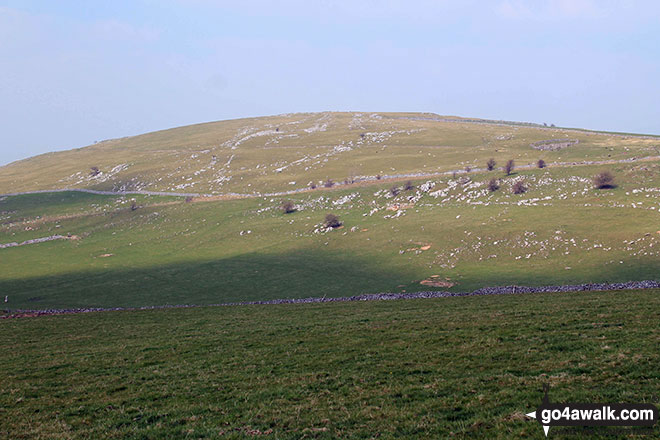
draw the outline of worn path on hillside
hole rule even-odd
[[[468,174],[487,171],[487,169],[476,167],[469,172],[464,169],[430,173],[415,173],[384,175],[379,178],[370,176],[357,178],[353,183],[337,183],[331,188],[318,187],[314,189],[307,187],[282,192],[245,194],[237,193],[215,194],[169,192],[144,190],[128,191],[107,191],[78,188],[67,188],[44,190],[39,190],[1,194],[0,197],[63,192],[80,192],[101,195],[146,195],[188,197],[196,197],[198,201],[205,198],[213,200],[284,196],[313,191],[326,190],[338,187],[360,184],[374,184],[385,181],[392,181],[415,178],[430,178],[458,174]],[[566,167],[600,165],[653,161],[660,160],[660,156],[645,156],[640,158],[635,157],[626,159],[595,161],[569,162],[558,162],[548,163],[547,167]],[[516,169],[533,169],[538,165],[533,164],[517,165]]]

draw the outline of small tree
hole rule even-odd
[[[500,187],[499,182],[494,178],[493,178],[488,182],[487,187],[489,191],[493,192],[497,191]]]
[[[406,191],[410,191],[415,189],[415,187],[409,179],[404,185],[404,190]]]
[[[541,169],[542,169],[548,166],[547,165],[546,163],[543,159],[539,159],[537,163],[537,167]]]
[[[513,159],[511,159],[507,161],[504,168],[506,175],[511,175],[515,167],[515,164]]]
[[[342,225],[342,223],[339,218],[339,217],[335,215],[330,213],[331,214],[327,214],[325,218],[324,225],[327,228],[336,228]]]
[[[594,176],[593,181],[595,189],[607,189],[615,187],[614,182],[614,175],[608,171],[604,171]]]
[[[329,188],[333,187],[334,185],[334,181],[331,179],[327,179],[325,183],[324,182],[324,187]]]
[[[523,181],[519,181],[514,184],[512,188],[512,192],[515,194],[521,194],[525,193],[528,189]]]
[[[292,213],[296,211],[296,207],[292,201],[284,201],[282,204],[281,208],[284,213],[284,214],[288,214]]]
[[[492,171],[495,167],[496,165],[496,161],[492,158],[490,158],[486,163],[486,164],[488,171]]]

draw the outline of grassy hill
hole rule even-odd
[[[13,196],[0,199],[0,243],[19,242],[59,234],[65,239],[0,249],[0,288],[9,298],[6,308],[30,308],[108,306],[134,306],[189,303],[204,304],[289,297],[340,296],[388,291],[450,290],[465,291],[489,285],[531,285],[656,279],[660,265],[660,164],[655,162],[608,165],[616,176],[617,188],[594,190],[591,179],[603,166],[556,167],[522,170],[507,177],[500,170],[411,181],[415,188],[406,190],[402,181],[349,185],[341,188],[321,189],[286,197],[253,197],[233,200],[197,199],[186,203],[182,197],[96,195],[72,192]],[[343,228],[326,230],[321,227],[327,213],[337,214],[343,222]],[[279,209],[284,199],[293,201],[298,211],[286,215]],[[530,190],[523,194],[513,194],[511,190],[516,181],[524,181]],[[501,189],[490,193],[485,186],[494,176],[500,180]]]
[[[549,162],[567,162],[627,158],[660,155],[659,138],[602,133],[412,113],[326,113],[296,114],[215,122],[171,129],[137,136],[105,141],[84,148],[42,155],[0,167],[0,194],[24,191],[64,188],[84,188],[102,190],[143,190],[214,194],[261,194],[299,189],[331,179],[340,183],[347,179],[363,179],[383,175],[442,172],[469,167],[483,167],[486,160],[492,156],[500,163],[511,158],[517,160],[520,165],[533,162],[542,157]],[[540,151],[529,146],[540,141],[579,140],[577,145],[555,151]]]
[[[0,241],[0,297],[6,310],[87,307],[133,307],[170,304],[212,304],[238,301],[435,290],[468,291],[484,286],[565,284],[657,279],[660,268],[660,144],[658,138],[416,114],[325,113],[288,115],[202,124],[100,143],[81,149],[44,155],[0,167]],[[543,384],[550,383],[552,401],[658,403],[658,311],[659,291],[655,290],[447,298],[430,300],[197,308],[97,313],[0,320],[0,437],[7,438],[421,438],[544,438],[541,427],[523,415],[540,404]],[[606,169],[616,177],[613,186],[595,189],[592,177]],[[156,191],[203,194],[199,196],[127,194],[116,191]],[[329,212],[340,217],[342,227],[326,228],[322,223]],[[512,158],[517,166],[508,176],[501,167]],[[494,170],[483,169],[491,156],[498,162]],[[108,194],[80,192],[71,189],[114,191]],[[542,157],[550,166],[541,169],[533,165]],[[608,438],[611,433],[597,431],[590,438]],[[295,208],[289,214],[281,210],[286,201]],[[322,186],[329,178],[340,184]]]

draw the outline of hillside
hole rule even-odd
[[[519,165],[532,163],[542,157],[549,163],[566,163],[599,160],[620,160],[660,155],[660,138],[542,127],[536,125],[447,117],[423,113],[327,113],[295,114],[215,122],[170,129],[132,137],[103,141],[84,148],[41,155],[0,167],[0,194],[26,191],[71,188],[117,191],[139,190],[207,194],[265,194],[299,190],[331,179],[335,182],[373,180],[378,176],[430,174],[482,167],[488,158],[493,157],[501,164],[508,159],[515,159]]]
[[[219,193],[218,197],[191,197],[139,194],[94,194],[69,191],[0,196],[0,287],[10,309],[143,306],[186,303],[203,304],[317,296],[338,297],[366,293],[434,290],[467,291],[486,286],[610,282],[656,279],[660,269],[660,140],[652,137],[588,132],[506,123],[440,117],[426,114],[373,114],[323,113],[237,120],[190,126],[102,143],[82,149],[39,156],[0,168],[0,188],[7,193],[71,188],[112,191],[134,189],[149,191]],[[595,190],[591,177],[605,169],[615,174],[614,186]],[[324,218],[329,212],[339,216],[342,228],[324,229]],[[515,159],[516,167],[509,176],[501,170],[507,159]],[[289,200],[295,212],[284,214],[280,206]],[[492,171],[484,170],[490,156],[498,162]],[[542,170],[533,164],[541,157],[550,165]],[[339,183],[329,187],[320,184],[329,178]],[[516,184],[525,186],[526,192],[514,194]],[[492,178],[498,183],[495,192],[488,189]]]

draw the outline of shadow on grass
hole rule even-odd
[[[45,277],[0,281],[0,292],[10,298],[2,309],[34,309],[90,307],[133,307],[172,304],[208,304],[288,298],[351,296],[366,293],[441,290],[446,288],[420,285],[418,277],[404,266],[394,267],[378,263],[376,258],[358,257],[337,252],[308,249],[289,253],[264,255],[250,254],[219,260],[183,262],[176,264],[130,269],[91,270]],[[621,282],[658,278],[658,264],[641,263],[635,265],[605,268],[594,265],[575,271],[549,271],[545,268],[503,267],[499,269],[479,265],[464,268],[464,275],[450,291],[469,291],[486,286],[525,285],[533,286],[606,282]]]
[[[0,282],[0,291],[9,296],[9,302],[2,308],[29,309],[80,307],[126,307],[171,304],[205,304],[285,298],[320,297],[325,296],[334,297],[393,290],[405,280],[410,280],[412,276],[372,262],[338,253],[308,250],[299,252],[273,255],[249,254],[221,260],[186,262],[175,264],[135,269],[120,269],[89,271]]]

